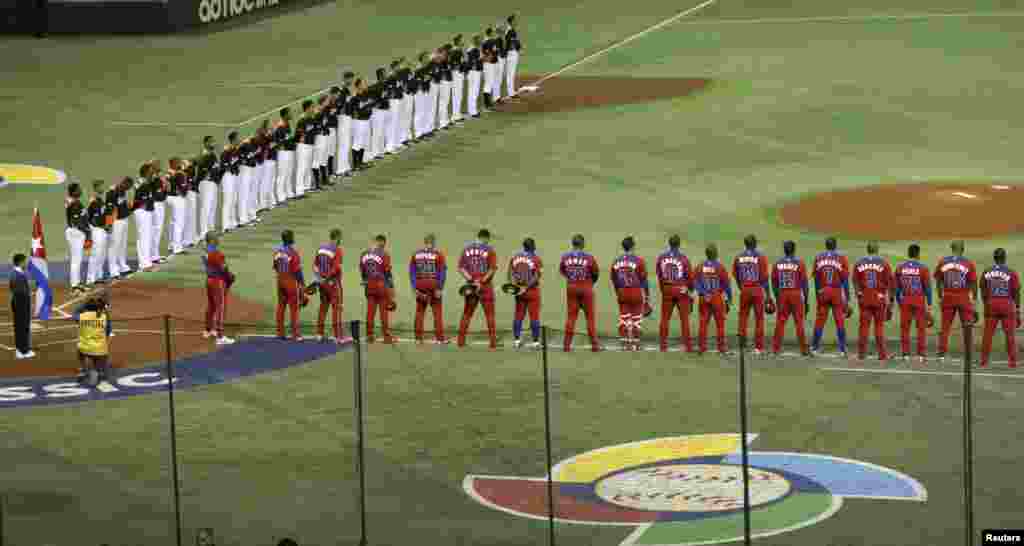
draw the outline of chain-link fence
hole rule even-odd
[[[1016,526],[1018,417],[1014,372],[998,362],[977,370],[972,327],[953,341],[963,343],[962,357],[937,363],[844,360],[835,355],[767,357],[755,338],[726,337],[721,355],[714,337],[703,356],[683,354],[701,347],[682,338],[604,337],[529,326],[461,337],[453,330],[384,330],[356,320],[339,326],[298,323],[299,341],[275,324],[233,323],[212,334],[204,322],[161,316],[113,321],[109,376],[82,376],[77,325],[66,320],[33,332],[33,345],[47,356],[33,368],[14,360],[1,385],[0,535],[4,544],[185,544],[211,529],[217,544],[273,543],[288,536],[303,544],[690,544],[756,540],[765,544],[980,544],[980,529]]]

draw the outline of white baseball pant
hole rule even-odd
[[[402,112],[402,101],[396,98],[392,98],[389,102],[389,112],[388,135],[386,146],[386,150],[393,153],[398,151],[401,144],[400,134],[401,120],[403,119]]]
[[[248,204],[248,212],[250,221],[255,220],[258,212],[261,187],[261,181],[263,173],[262,163],[252,168],[252,172],[250,184]]]
[[[92,249],[92,253],[89,259],[87,283],[92,284],[104,278],[103,272],[104,264],[107,259],[109,241],[108,232],[103,228],[91,227],[90,233],[93,242]]]
[[[128,263],[128,245],[129,217],[122,219],[116,219],[114,223],[113,230],[117,240],[112,243],[114,249],[113,253],[119,274],[129,272],[131,268]]]
[[[463,98],[465,87],[465,74],[459,72],[455,72],[452,88],[452,121],[460,121],[463,119],[462,110]]]
[[[189,190],[186,196],[186,208],[185,219],[186,223],[184,241],[185,245],[194,245],[198,243],[199,239],[197,225],[197,221],[199,208],[198,204],[199,200],[199,196],[198,192]]]
[[[202,180],[199,185],[200,191],[199,238],[204,240],[208,233],[215,230],[216,220],[218,189],[217,184],[210,180]]]
[[[334,157],[336,166],[337,162],[338,145],[339,135],[339,131],[336,125],[335,127],[331,128],[328,134],[326,149],[325,153],[327,159],[324,164],[325,166],[329,166],[329,158]],[[335,173],[329,171],[328,176],[335,174]]]
[[[314,153],[311,168],[314,169],[324,165],[326,165],[327,136],[323,134],[320,134],[315,137],[314,146]]]
[[[165,202],[154,202],[154,210],[151,215],[153,223],[153,230],[151,233],[153,240],[149,249],[151,253],[151,261],[156,262],[162,255],[160,249],[160,244],[162,239],[165,217]]]
[[[440,84],[432,84],[429,91],[429,96],[427,105],[428,109],[427,131],[431,132],[438,128],[438,112],[440,96]]]
[[[438,124],[439,128],[447,127],[450,123],[450,111],[452,82],[442,81],[440,85],[439,93]]]
[[[412,138],[414,134],[413,125],[413,118],[414,106],[416,94],[412,93],[406,93],[403,97],[401,109],[402,117],[399,133],[399,142],[404,143]]]
[[[84,250],[84,245],[86,238],[85,234],[81,230],[69,227],[65,231],[65,237],[67,242],[69,255],[69,283],[71,287],[78,287],[81,283],[81,268],[83,260]]]
[[[507,53],[506,68],[506,78],[507,88],[509,96],[515,96],[517,92],[516,84],[517,70],[520,55],[518,50],[512,50]]]
[[[134,215],[137,234],[136,241],[136,245],[137,257],[139,261],[139,268],[144,269],[152,267],[152,254],[150,248],[153,242],[152,231],[154,226],[151,212],[141,208],[135,210],[133,214]]]
[[[382,114],[381,110],[374,108],[372,111],[370,121],[370,133],[365,160],[370,161],[376,158],[379,152],[378,141],[383,134],[381,127]]]
[[[284,202],[288,199],[294,197],[294,171],[295,153],[292,151],[278,150],[277,155],[276,190],[278,202]]]
[[[495,85],[493,93],[493,96],[495,100],[502,98],[502,86],[504,78],[506,62],[506,59],[499,56],[494,80]]]
[[[305,194],[310,187],[312,163],[313,161],[313,145],[298,143],[296,153],[296,175],[295,177],[296,195],[301,196]]]
[[[413,122],[414,138],[420,138],[425,134],[427,105],[428,94],[424,91],[420,91],[415,94],[414,101],[415,101]]]
[[[221,183],[221,192],[222,230],[228,230],[238,228],[237,207],[237,189],[238,175],[228,172],[223,175]]]
[[[335,174],[345,174],[351,170],[351,159],[350,155],[352,146],[352,119],[348,116],[340,116],[338,123],[338,134],[337,151],[335,167]]]
[[[497,64],[485,62],[483,65],[483,93],[487,94],[491,94],[493,99],[494,77],[496,70]]]
[[[469,71],[467,81],[468,81],[467,92],[467,114],[471,116],[479,116],[479,97],[481,89],[481,71]]]
[[[184,250],[187,207],[186,198],[181,196],[174,195],[168,197],[167,202],[170,208],[171,216],[170,242],[171,254],[178,254]]]
[[[122,270],[120,255],[121,247],[121,240],[126,238],[126,222],[123,220],[114,220],[108,240],[108,248],[106,253],[108,270],[111,277],[116,277],[128,270],[126,269]]]
[[[251,220],[249,213],[249,202],[253,176],[254,172],[254,168],[241,165],[236,190],[236,196],[234,204],[236,205],[236,217],[239,225],[247,225]]]
[[[277,166],[277,161],[268,159],[264,163],[263,196],[262,207],[268,209],[277,205],[278,201],[276,192]]]
[[[354,119],[353,122],[353,132],[352,149],[357,151],[366,149],[369,143],[371,129],[369,120]]]

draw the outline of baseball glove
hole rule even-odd
[[[314,281],[306,287],[304,291],[307,296],[313,296],[318,292],[319,288],[319,281]]]
[[[654,310],[653,309],[649,302],[645,302],[644,305],[643,312],[643,316],[646,318],[652,315]]]
[[[425,303],[430,301],[431,297],[430,293],[422,290],[416,290],[416,298],[419,302],[423,302]]]
[[[853,311],[851,306],[847,305],[845,308],[845,317],[848,319],[852,317],[853,315]]]
[[[520,295],[525,291],[525,287],[521,285],[513,283],[504,283],[501,288],[504,293],[509,295],[516,296]]]
[[[387,311],[392,312],[396,311],[397,309],[397,303],[394,301],[389,301],[386,306]]]
[[[478,293],[478,288],[475,284],[471,283],[467,283],[459,288],[459,294],[464,297],[476,297]]]
[[[774,300],[768,299],[765,304],[764,310],[767,315],[774,315],[777,309]]]

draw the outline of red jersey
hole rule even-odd
[[[723,265],[718,260],[706,260],[695,268],[695,282],[698,293],[703,297],[710,297],[719,296],[724,292],[726,296],[726,301],[731,301],[731,288],[729,274]]]
[[[849,278],[850,269],[847,257],[835,251],[827,251],[816,255],[813,265],[813,273],[817,290],[826,289],[838,289],[843,287],[847,282]]]
[[[485,278],[489,271],[497,271],[497,260],[496,253],[490,245],[478,242],[474,242],[466,246],[459,260],[459,269],[469,273],[470,277],[473,281],[479,281]],[[493,275],[483,286],[490,286]]]
[[[227,280],[229,276],[226,264],[226,260],[224,254],[215,247],[208,246],[206,255],[202,257],[204,266],[208,279],[214,279]]]
[[[591,286],[596,282],[599,277],[599,268],[595,258],[587,252],[574,250],[563,254],[560,260],[559,271],[571,285],[578,285]]]
[[[656,274],[660,284],[672,287],[684,286],[690,290],[694,286],[692,266],[686,255],[682,253],[677,249],[669,249],[658,256],[656,260]]]
[[[379,289],[390,287],[391,283],[392,270],[391,259],[389,255],[384,249],[378,248],[374,248],[364,251],[360,257],[360,261],[359,266],[362,279],[368,288]]]
[[[1017,272],[1003,265],[995,265],[984,271],[981,282],[982,296],[986,301],[990,301],[994,299],[1005,299],[1012,300],[1014,295],[1020,291],[1020,280]]]
[[[938,263],[934,276],[937,281],[942,280],[944,300],[946,295],[965,297],[970,291],[970,284],[977,281],[977,274],[975,264],[971,261],[965,258],[957,256],[947,256]]]
[[[343,251],[340,247],[332,243],[327,243],[320,246],[314,260],[314,267],[317,277],[322,281],[332,281],[337,282],[341,280]]]
[[[928,305],[932,304],[931,278],[928,266],[916,260],[909,260],[898,265],[894,272],[894,280],[897,302],[919,303],[927,301]]]
[[[533,287],[538,284],[542,267],[542,263],[541,258],[534,253],[525,251],[516,254],[511,258],[508,266],[511,273],[512,282],[528,287]]]
[[[762,254],[756,250],[746,250],[735,258],[733,266],[733,275],[741,289],[744,288],[760,287],[767,288],[769,280],[769,268],[767,258]]]
[[[438,287],[443,289],[443,284],[445,280],[447,271],[447,266],[445,256],[440,250],[433,248],[423,248],[414,253],[410,259],[409,266],[410,276],[414,286],[416,281],[421,280],[432,280],[438,282]]]
[[[296,279],[303,283],[301,261],[299,253],[291,245],[275,247],[273,257],[273,268],[279,279]]]
[[[782,258],[774,264],[772,271],[772,284],[775,289],[781,292],[790,291],[798,291],[805,294],[807,289],[808,276],[807,269],[803,260],[794,256],[788,256]]]
[[[890,291],[894,283],[893,272],[888,262],[879,256],[868,256],[861,258],[853,267],[853,282],[858,294],[861,298],[861,304],[870,306],[886,303]]]
[[[647,287],[648,276],[644,259],[642,257],[631,254],[626,254],[618,257],[612,264],[610,271],[611,280],[615,290]]]

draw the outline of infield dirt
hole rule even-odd
[[[171,315],[171,353],[174,360],[216,350],[215,340],[202,338],[205,323],[206,295],[204,290],[133,281],[114,284],[112,290],[110,316],[115,336],[110,339],[111,362],[114,368],[123,369],[164,362],[166,358],[166,345],[163,314]],[[73,377],[79,369],[77,346],[77,326],[72,320],[46,320],[42,329],[33,330],[31,342],[37,357],[18,361],[7,347],[14,347],[12,316],[8,305],[0,313],[0,365],[0,378],[45,377]],[[253,323],[263,321],[265,314],[262,305],[229,294],[225,323]],[[65,286],[54,287],[55,307],[69,300]],[[3,301],[10,301],[9,291],[4,287],[0,292]],[[67,305],[64,310],[70,314],[76,305]],[[228,327],[225,334],[232,335],[232,328]]]
[[[785,224],[801,227],[824,234],[840,234],[861,239],[889,240],[926,240],[960,238],[981,239],[1010,234],[1024,232],[1024,217],[1020,213],[1024,205],[1024,187],[1002,182],[944,182],[883,185],[813,194],[783,206],[778,213]]]
[[[691,78],[646,78],[578,77],[558,76],[542,83],[537,91],[521,93],[516,97],[497,106],[498,111],[513,113],[529,113],[569,111],[585,108],[643,103],[693,95],[707,88],[711,83],[711,79]],[[539,76],[520,76],[520,88],[531,85],[538,80]]]

